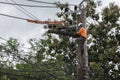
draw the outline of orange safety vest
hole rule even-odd
[[[86,29],[82,27],[83,28],[79,28],[81,29],[77,32],[75,33],[85,38],[87,38],[87,34]]]

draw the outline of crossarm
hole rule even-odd
[[[71,37],[76,38],[80,37],[81,36],[75,33],[72,33],[63,31],[53,30],[48,30],[48,33],[52,33],[62,35]]]

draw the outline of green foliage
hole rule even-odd
[[[119,43],[120,39],[117,37],[120,36],[120,32],[119,34],[120,28],[119,30],[120,26],[118,22],[120,15],[119,11],[120,13],[120,8],[116,5],[112,3],[109,6],[109,7],[104,8],[102,14],[102,21],[97,21],[97,24],[91,24],[89,28],[88,27],[88,31],[92,36],[93,45],[89,48],[89,57],[91,73],[91,80],[117,80],[119,77],[120,72],[118,71],[120,71],[118,67],[119,67],[120,57],[119,55],[120,53],[119,51],[116,50],[118,50],[118,46],[120,46],[120,41]],[[96,76],[98,77],[95,77]]]
[[[120,11],[119,7],[116,5],[113,4],[115,3],[111,3],[107,9],[106,7],[103,11],[103,15],[102,13],[103,22],[104,20],[106,24],[107,23],[109,22],[114,25],[118,20],[120,15],[119,11]],[[109,14],[108,15],[108,13],[109,13]]]
[[[76,46],[74,46],[74,48],[69,45],[73,42],[71,42],[69,37],[61,36],[55,37],[51,34],[46,34],[45,38],[37,40],[38,39],[31,39],[28,41],[29,47],[26,51],[29,51],[26,53],[20,49],[21,45],[20,44],[16,39],[10,38],[4,45],[0,45],[0,51],[4,53],[0,57],[0,80],[75,80],[76,78]],[[86,16],[96,22],[97,23],[93,23],[89,24],[88,31],[88,38],[90,34],[91,36],[88,41],[88,44],[92,44],[91,45],[88,49],[89,58],[90,74],[90,80],[119,80],[120,70],[120,52],[119,48],[120,44],[120,25],[119,21],[120,15],[120,8],[116,5],[112,3],[107,7],[103,9],[101,17],[99,16],[101,15],[96,12],[97,4],[99,3],[96,3],[92,0],[86,5],[85,9],[87,12]],[[71,15],[70,14],[66,15],[62,13],[59,13],[58,16],[64,18],[67,24],[63,24],[68,26],[70,25],[68,20],[71,19],[73,22],[73,24],[76,24],[76,18],[75,13]],[[59,3],[58,7],[60,7],[63,12],[68,8],[68,4],[64,5]],[[12,56],[12,60],[8,57]],[[16,65],[12,65],[14,61]],[[8,60],[4,61],[4,59],[5,58]],[[6,55],[7,57],[2,57]]]

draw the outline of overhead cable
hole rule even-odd
[[[31,78],[39,80],[37,79],[41,79],[35,76],[23,74],[17,74],[8,72],[0,71],[0,74],[3,74],[11,76],[19,76],[26,77],[31,79]]]
[[[25,18],[24,18],[13,16],[5,14],[0,13],[0,15],[13,18],[24,20],[28,20]]]
[[[33,19],[33,17],[29,15],[25,12],[19,8],[17,6],[13,5],[14,7],[24,14]],[[10,2],[8,0],[5,1]]]
[[[27,15],[27,16],[32,18],[33,19],[39,19],[31,13],[21,6],[18,5],[18,7],[14,6],[23,13]],[[10,0],[14,3],[17,4],[14,0]]]
[[[44,6],[32,5],[21,4],[17,4],[5,2],[2,2],[0,1],[1,4],[5,4],[12,5],[16,5],[28,7],[33,7],[46,8],[58,8],[55,6]]]
[[[56,5],[58,3],[53,2],[55,3],[49,2],[42,1],[34,0],[26,0],[29,1],[34,2],[47,4],[51,4]],[[77,6],[74,4],[69,4],[69,6]]]
[[[41,3],[50,4],[54,4],[56,3],[47,2],[43,1],[31,0],[26,0],[28,1]]]
[[[0,13],[0,15],[13,18],[24,20],[25,20],[32,23],[43,24],[62,24],[64,22],[62,21],[46,21],[34,20],[24,18],[13,16],[5,14]]]

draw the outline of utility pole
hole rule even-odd
[[[77,63],[76,64],[77,78],[77,80],[89,80],[89,74],[88,59],[87,44],[87,38],[84,42],[82,41],[84,40],[80,39],[80,35],[78,35],[74,33],[67,32],[66,29],[68,29],[72,30],[72,28],[68,27],[70,28],[64,27],[60,28],[62,29],[56,30],[48,30],[48,33],[53,33],[61,35],[68,36],[75,38],[77,38],[76,42],[78,45],[76,56]],[[76,13],[80,12],[81,13],[77,15],[77,24],[80,23],[82,23],[85,28],[86,24],[86,14],[84,10],[82,9],[81,8],[82,3],[88,0],[84,0],[79,4],[79,8],[78,12],[77,9],[74,13],[78,14]]]
[[[79,40],[79,38],[76,40],[78,45],[76,58],[77,60],[77,80],[89,80],[89,73],[88,60],[87,44],[87,38],[84,43],[85,44],[81,43],[83,41]],[[81,4],[86,0],[84,0],[80,3],[79,8],[80,12],[81,10],[81,14],[78,14],[77,17],[77,21],[78,23],[82,23],[85,28],[86,24],[86,14],[84,10],[82,9],[81,8]],[[81,45],[83,46],[84,50],[84,52],[82,52]]]

